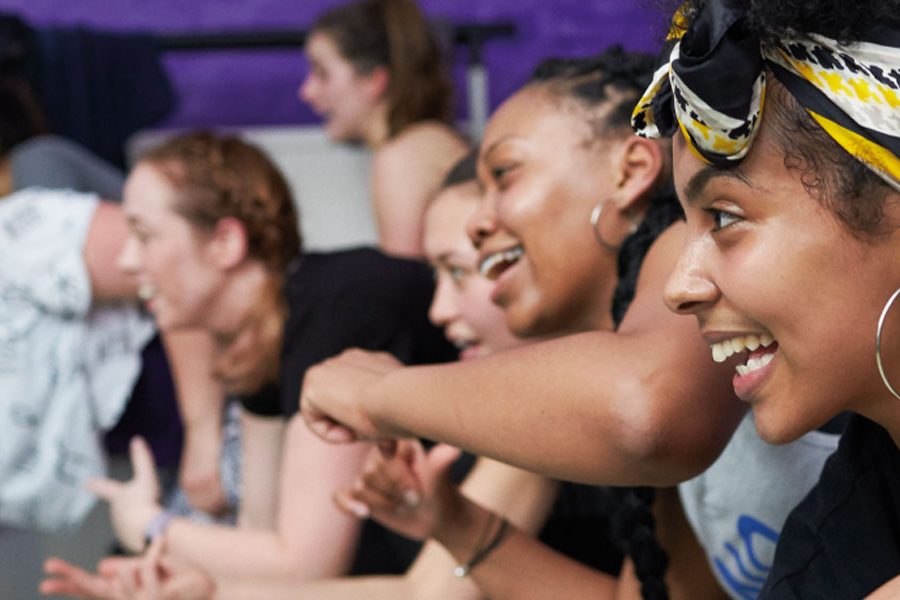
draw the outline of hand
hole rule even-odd
[[[140,565],[141,557],[114,557],[105,559],[98,564],[97,574],[93,574],[59,558],[51,558],[44,562],[44,572],[48,577],[39,584],[39,592],[44,595],[61,595],[78,598],[101,600],[125,600],[127,596],[118,576],[119,570],[127,570]]]
[[[144,547],[144,536],[146,529],[156,515],[163,511],[158,503],[159,489],[154,460],[149,448],[142,438],[134,437],[129,448],[134,478],[125,483],[109,479],[91,479],[87,485],[91,491],[109,503],[112,523],[117,536],[124,547],[133,552],[140,552]]]
[[[222,440],[220,423],[216,420],[208,425],[186,426],[184,446],[180,468],[179,482],[192,507],[212,515],[219,515],[228,509],[227,498],[220,479],[220,461]]]
[[[215,594],[215,583],[204,571],[174,561],[163,555],[164,543],[162,535],[156,539],[143,557],[122,558],[116,557],[105,559],[98,564],[98,573],[94,575],[60,559],[49,559],[45,564],[45,572],[51,577],[40,583],[40,593],[47,595],[62,595],[99,600],[211,600]]]
[[[367,412],[367,392],[386,375],[404,366],[388,353],[373,353],[353,348],[306,371],[303,383],[301,397],[301,413],[308,426],[318,435],[326,441],[334,443],[343,443],[361,440],[381,440],[385,437],[371,420]]]
[[[130,569],[120,569],[118,573],[119,581],[129,600],[211,600],[216,592],[214,582],[204,571],[181,562],[177,562],[164,555],[164,536],[158,536],[150,546],[146,554],[137,565],[129,564]]]
[[[421,444],[416,440],[399,440],[394,455],[387,457],[376,449],[369,456],[361,474],[350,489],[339,492],[335,495],[335,502],[345,511],[358,517],[371,517],[383,525],[405,536],[416,539],[425,539],[432,536],[436,528],[453,513],[463,500],[458,489],[449,479],[450,468],[460,454],[460,450],[449,445],[438,444],[426,454]]]

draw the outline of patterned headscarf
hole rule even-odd
[[[674,18],[671,38],[677,40],[671,51],[668,62],[658,69],[649,88],[636,106],[631,122],[637,134],[646,137],[671,136],[679,128],[688,144],[704,162],[721,166],[733,165],[746,155],[757,131],[764,105],[767,67],[831,138],[899,192],[900,188],[900,31],[877,25],[870,26],[864,40],[845,45],[827,37],[812,33],[766,45],[744,25],[731,0],[709,0],[689,28],[684,26],[684,15],[679,11]]]

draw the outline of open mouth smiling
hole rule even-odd
[[[479,271],[482,276],[492,281],[496,281],[500,275],[519,261],[524,254],[524,248],[520,245],[512,248],[490,254],[481,260],[479,264]]]
[[[770,334],[755,335],[738,336],[711,345],[712,357],[715,362],[721,363],[737,353],[747,352],[745,360],[734,367],[740,377],[762,369],[772,361],[778,348],[778,344]]]

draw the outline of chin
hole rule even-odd
[[[791,418],[785,415],[779,415],[757,407],[753,407],[753,416],[755,425],[760,438],[769,444],[778,445],[786,444],[795,441],[803,435],[814,428],[805,428],[793,422]]]

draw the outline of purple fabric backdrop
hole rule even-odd
[[[419,0],[427,14],[454,22],[512,21],[518,27],[516,38],[495,40],[485,47],[484,58],[489,71],[492,108],[519,86],[539,59],[546,56],[574,56],[592,53],[611,43],[622,43],[627,49],[656,50],[663,20],[653,9],[639,3],[611,0]],[[255,51],[167,52],[165,63],[179,97],[179,109],[163,124],[168,126],[261,125],[315,123],[317,118],[296,99],[297,88],[307,68],[300,52],[295,50]],[[0,11],[18,13],[34,26],[79,24],[94,28],[121,31],[135,30],[172,33],[305,28],[321,10],[342,3],[337,0],[307,0],[301,3],[284,0],[89,0],[0,0]],[[460,99],[465,99],[464,80],[465,53],[457,48],[454,70]],[[458,100],[460,117],[465,116],[464,101]]]

